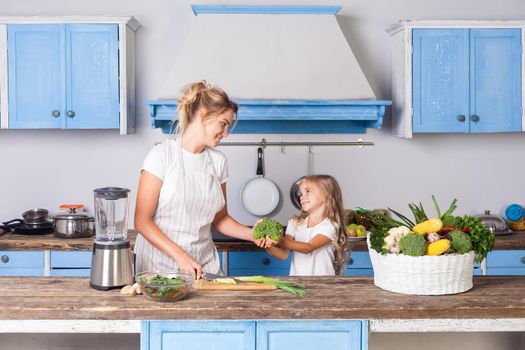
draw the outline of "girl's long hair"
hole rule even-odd
[[[336,235],[337,239],[334,243],[334,267],[337,275],[343,275],[344,270],[342,265],[347,261],[350,254],[350,248],[347,242],[347,238],[341,190],[335,178],[329,175],[309,175],[302,178],[300,184],[307,183],[318,187],[325,197],[326,205],[326,215],[333,225],[336,231]],[[294,225],[301,224],[309,214],[303,211],[292,218]]]

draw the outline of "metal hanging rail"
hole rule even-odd
[[[234,141],[230,142],[222,142],[217,146],[259,146],[264,148],[268,146],[278,146],[282,148],[286,146],[305,146],[309,147],[316,146],[356,146],[360,148],[367,146],[374,146],[374,142],[366,142],[359,138],[358,141],[338,142],[308,142],[304,141],[296,142],[292,141],[274,142],[268,142],[264,138],[259,142],[244,142],[240,141],[238,142]]]

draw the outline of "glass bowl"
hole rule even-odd
[[[147,299],[160,302],[171,302],[179,300],[185,297],[190,290],[194,279],[192,275],[177,271],[166,271],[164,272],[143,272],[136,275],[136,280],[140,287],[142,293]]]

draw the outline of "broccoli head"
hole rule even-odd
[[[253,238],[256,239],[264,238],[268,236],[273,240],[278,241],[280,240],[282,235],[283,227],[280,223],[272,219],[266,217],[261,220],[261,222],[256,225],[253,230]]]
[[[410,233],[400,239],[399,244],[399,249],[400,253],[411,256],[420,256],[424,255],[427,249],[427,243],[423,235],[415,233]]]
[[[463,254],[468,252],[472,250],[473,248],[471,238],[465,233],[461,231],[457,230],[453,230],[448,233],[451,239],[451,245],[455,252],[459,254]]]

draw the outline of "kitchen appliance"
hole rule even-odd
[[[95,289],[104,290],[115,288],[119,288],[133,283],[133,274],[132,255],[129,241],[127,235],[128,211],[129,201],[129,189],[116,187],[106,187],[94,189],[95,213],[95,227],[96,237],[94,243],[92,256],[90,280],[90,286]]]
[[[57,214],[54,218],[55,222],[55,229],[54,236],[61,238],[79,238],[90,237],[94,235],[94,218],[84,214],[77,213],[77,209],[81,209],[85,206],[81,204],[65,204],[60,206],[61,209],[67,209],[68,213]]]

